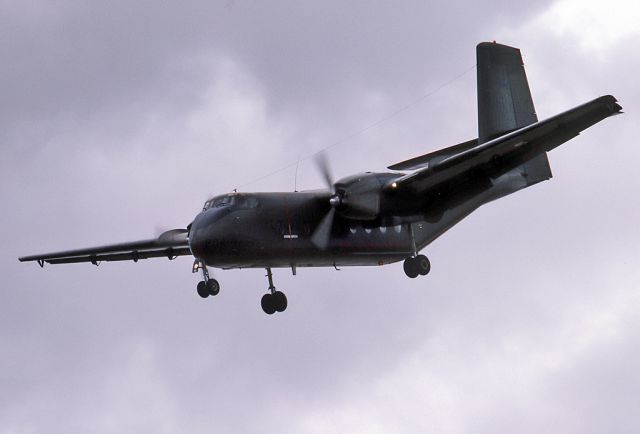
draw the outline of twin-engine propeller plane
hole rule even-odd
[[[197,285],[197,293],[203,298],[219,294],[219,282],[209,276],[208,268],[266,268],[269,286],[261,301],[262,308],[268,315],[287,309],[287,297],[274,286],[271,268],[289,267],[295,275],[297,267],[327,267],[380,265],[404,261],[404,272],[411,278],[430,273],[430,262],[420,251],[442,234],[482,205],[550,178],[551,174],[547,153],[603,119],[622,112],[614,96],[603,96],[542,121],[538,121],[519,49],[495,43],[480,43],[477,47],[478,138],[391,165],[393,172],[356,174],[334,181],[324,159],[317,160],[327,186],[326,190],[266,193],[231,193],[214,197],[206,202],[203,209],[187,227],[166,232],[156,239],[22,257],[19,261],[36,261],[41,265],[48,264],[133,260],[161,257],[195,256],[192,272],[202,272],[203,279]]]

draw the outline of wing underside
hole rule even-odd
[[[125,261],[130,260],[136,262],[141,259],[164,257],[171,259],[181,256],[192,255],[188,243],[187,230],[181,229],[176,229],[164,233],[159,237],[155,239],[144,240],[87,248],[20,257],[20,262],[37,261],[41,267],[45,263],[54,264],[88,262],[95,264],[104,261]]]

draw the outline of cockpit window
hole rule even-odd
[[[252,196],[237,196],[235,205],[239,208],[243,208],[247,209],[252,208],[256,208],[259,206],[259,202],[257,198]]]
[[[236,208],[247,209],[252,208],[256,208],[259,206],[259,202],[257,198],[252,196],[239,195],[235,194],[220,196],[213,198],[204,203],[203,211],[207,210],[211,208],[219,208],[228,206],[232,205]]]
[[[226,195],[228,196],[221,196],[213,198],[204,203],[203,211],[212,208],[218,208],[228,206],[234,203],[234,196]]]
[[[234,203],[234,197],[232,196],[223,196],[221,197],[215,198],[212,203],[212,207],[218,208],[228,206]]]

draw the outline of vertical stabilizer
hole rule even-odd
[[[478,114],[478,143],[484,143],[512,131],[534,123],[538,121],[530,91],[520,51],[519,49],[496,43],[483,42],[477,45],[477,92]],[[517,169],[527,181],[527,186],[552,177],[546,153],[545,152]]]
[[[524,67],[519,49],[495,43],[484,42],[477,45],[477,85],[479,142],[483,143],[508,132],[538,122]]]

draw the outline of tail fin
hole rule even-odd
[[[495,43],[484,42],[477,45],[477,91],[478,113],[478,143],[483,143],[512,131],[534,123],[538,121],[530,91],[521,55],[519,49]],[[544,153],[516,169],[526,180],[527,186],[551,178],[551,172],[546,154]]]
[[[477,44],[477,85],[479,142],[483,143],[513,130],[529,125],[538,121],[519,49],[495,43],[485,43]]]

